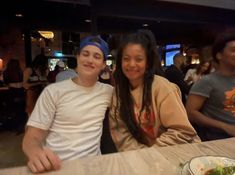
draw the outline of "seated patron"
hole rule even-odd
[[[105,60],[108,54],[108,47],[105,41],[97,36],[89,36],[81,41],[79,52],[77,55],[78,69],[79,76],[74,78],[51,84],[46,87],[41,94],[32,113],[27,124],[27,129],[23,141],[23,150],[29,160],[28,162],[28,166],[33,173],[38,173],[51,170],[58,170],[61,166],[61,161],[77,159],[89,156],[101,155],[100,146],[100,140],[102,132],[102,125],[106,110],[110,104],[113,87],[109,85],[101,83],[97,81],[101,70],[105,68]]]
[[[48,71],[48,60],[46,56],[42,54],[38,54],[34,59],[30,67],[28,67],[24,70],[23,75],[23,87],[25,88],[26,92],[26,111],[28,115],[29,116],[30,116],[37,100],[40,94],[44,88],[48,83],[47,79]]]
[[[213,60],[218,64],[214,72],[205,76],[194,84],[191,89],[187,101],[186,108],[191,122],[195,124],[198,128],[199,136],[204,140],[208,140],[221,139],[230,137],[235,136],[235,108],[234,104],[235,86],[235,30],[228,30],[218,36],[213,45],[212,52]]]
[[[72,58],[68,58],[67,63],[68,69],[64,70],[60,72],[56,75],[56,82],[63,81],[63,80],[67,80],[67,79],[76,77],[78,75],[76,71],[77,65],[77,61],[75,57],[70,57]]]
[[[186,74],[184,79],[187,83],[189,85],[193,85],[196,81],[200,80],[203,76],[209,74],[211,71],[211,62],[209,61],[201,61],[197,66],[197,67],[193,69],[189,69]]]
[[[182,101],[184,105],[186,102],[186,96],[188,95],[190,88],[190,87],[184,80],[184,75],[182,71],[183,68],[185,64],[185,60],[186,58],[181,53],[177,53],[173,58],[173,62],[174,64],[170,66],[170,67],[165,70],[165,75],[168,80],[173,83],[174,83],[180,88]]]
[[[109,115],[111,135],[118,151],[125,151],[154,146],[166,146],[178,144],[200,142],[200,140],[196,132],[189,121],[183,104],[181,100],[179,88],[177,86],[161,76],[155,74],[157,70],[161,70],[161,65],[154,45],[149,35],[144,32],[138,32],[129,35],[123,40],[118,51],[116,63],[116,69],[114,73],[115,85],[115,92],[112,98],[112,103]]]
[[[9,60],[3,73],[4,80],[4,84],[9,88],[7,97],[5,100],[7,108],[5,109],[7,114],[6,116],[9,120],[9,127],[20,133],[24,131],[25,124],[27,120],[27,115],[25,111],[26,103],[25,96],[25,92],[23,86],[23,72],[20,66],[19,60],[13,58]],[[0,113],[0,115],[2,118],[3,116]],[[2,107],[1,110],[5,110]]]

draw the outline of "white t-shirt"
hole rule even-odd
[[[102,132],[102,127],[103,121],[107,107],[110,105],[113,87],[109,85],[98,82],[92,87],[86,88],[88,87],[79,86],[70,79],[52,84],[46,87],[39,97],[35,107],[28,121],[27,125],[49,131],[46,141],[45,146],[52,150],[63,160],[70,160],[88,156],[100,155],[100,140]]]

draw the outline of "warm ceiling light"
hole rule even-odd
[[[86,19],[85,22],[90,23],[91,23],[91,20],[90,19]]]
[[[23,17],[23,14],[19,13],[14,15],[17,17]]]
[[[54,33],[50,31],[38,31],[40,34],[41,35],[45,38],[50,39],[54,38]]]
[[[146,27],[150,26],[148,25],[150,24],[146,24],[146,23],[141,26]]]

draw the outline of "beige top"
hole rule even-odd
[[[156,137],[153,143],[146,134],[146,140],[149,141],[147,144],[142,144],[137,141],[131,134],[128,129],[127,126],[120,117],[117,110],[117,118],[115,118],[116,101],[116,97],[117,96],[113,95],[109,118],[110,120],[110,125],[111,135],[116,146],[119,151],[133,150],[134,149],[143,148],[149,146],[163,146],[179,144],[185,143],[200,142],[200,140],[196,132],[192,126],[189,121],[184,107],[181,101],[180,92],[179,88],[174,84],[170,82],[164,78],[159,76],[155,76],[152,86],[152,109],[151,113],[153,113],[155,118],[154,123],[154,134]],[[140,104],[137,106],[141,106],[142,87],[139,88],[131,92],[135,102]],[[141,118],[140,116],[141,124],[145,113],[142,113]],[[135,114],[138,109],[135,108]]]

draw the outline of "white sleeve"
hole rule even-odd
[[[54,87],[52,88],[48,86],[42,91],[42,92],[37,101],[33,111],[28,121],[27,125],[35,127],[42,129],[47,130],[49,129],[53,121],[55,115],[56,109],[56,98],[57,98],[56,94],[55,89],[53,90]]]
[[[184,80],[185,82],[191,75],[192,77],[192,69],[189,69],[186,74]]]

